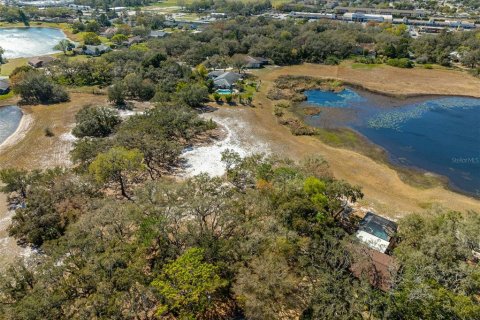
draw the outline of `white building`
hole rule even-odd
[[[371,14],[352,12],[348,12],[343,15],[344,20],[350,21],[365,22],[373,21],[374,22],[393,22],[393,15]]]

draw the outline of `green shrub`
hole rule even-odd
[[[391,66],[395,67],[404,68],[413,68],[413,62],[406,58],[390,58],[392,59],[388,59],[386,63]]]
[[[53,137],[54,135],[54,134],[50,127],[45,127],[44,130],[45,136],[48,137]]]
[[[221,96],[220,94],[215,92],[214,94],[213,92],[213,98],[217,103],[220,99],[221,101]]]
[[[333,55],[329,56],[325,59],[324,63],[327,65],[338,65],[340,63],[340,59],[335,56],[331,56]]]
[[[282,117],[284,114],[283,108],[282,108],[277,105],[274,108],[274,115],[277,117]]]

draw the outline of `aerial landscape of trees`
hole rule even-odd
[[[0,278],[0,319],[334,319],[478,319],[480,314],[479,217],[476,212],[457,212],[422,203],[429,210],[400,217],[386,287],[378,287],[371,278],[377,274],[375,267],[354,274],[354,266],[361,262],[371,262],[366,250],[352,233],[360,218],[348,214],[346,207],[356,205],[365,195],[360,187],[335,178],[327,162],[319,156],[294,161],[275,154],[255,154],[244,157],[230,149],[221,154],[226,173],[215,177],[204,174],[191,177],[182,175],[187,165],[181,154],[195,146],[210,143],[225,133],[220,125],[200,115],[226,102],[225,109],[238,104],[261,110],[262,104],[252,103],[252,95],[258,91],[259,79],[245,72],[247,56],[263,58],[278,66],[305,63],[338,64],[348,58],[352,64],[384,64],[401,69],[433,64],[451,67],[454,63],[473,72],[480,67],[480,33],[476,31],[457,33],[447,32],[411,39],[405,26],[382,23],[362,25],[320,21],[275,20],[264,16],[251,16],[272,7],[271,1],[178,1],[190,14],[215,9],[235,16],[231,19],[221,20],[206,26],[202,32],[173,32],[164,38],[144,38],[141,43],[124,44],[132,35],[144,36],[164,25],[165,19],[136,11],[131,25],[117,24],[111,36],[100,36],[116,17],[110,12],[74,22],[71,29],[85,46],[109,43],[115,49],[96,57],[73,56],[71,41],[61,41],[56,48],[61,51],[55,60],[39,69],[28,66],[16,67],[10,75],[11,87],[25,105],[65,103],[74,97],[99,98],[97,103],[80,103],[71,115],[72,125],[64,135],[71,139],[70,167],[30,170],[16,168],[0,169],[0,191],[7,193],[13,219],[7,233],[23,246],[32,248],[35,253],[28,262],[14,262]],[[230,67],[245,78],[239,85],[239,93],[219,95],[208,73]],[[25,17],[1,5],[0,12],[9,21],[28,20],[37,10],[25,10]],[[116,0],[113,4],[131,6],[150,4],[148,0]],[[96,0],[78,0],[74,2],[101,8],[113,3]],[[279,103],[273,113],[278,116],[286,110]],[[251,91],[248,100],[239,96],[247,87]],[[328,80],[332,90],[338,81]],[[452,52],[460,53],[456,62]]]
[[[10,319],[98,318],[113,319],[150,319],[162,317],[184,319],[220,319],[241,316],[251,319],[299,317],[303,319],[363,319],[366,313],[375,318],[396,319],[475,319],[480,311],[476,295],[479,289],[479,268],[472,250],[478,247],[479,215],[442,211],[426,215],[411,215],[401,220],[397,247],[393,253],[398,265],[393,269],[389,292],[383,292],[371,286],[367,275],[355,278],[350,271],[352,264],[362,258],[352,248],[356,242],[342,227],[337,213],[340,199],[346,197],[354,201],[363,194],[357,188],[331,178],[324,161],[314,158],[298,163],[283,159],[254,156],[242,159],[233,152],[224,153],[228,169],[227,176],[214,178],[203,175],[181,181],[142,173],[142,151],[124,147],[107,147],[92,159],[89,170],[49,170],[32,173],[5,171],[0,175],[8,191],[18,191],[27,206],[16,211],[10,233],[27,244],[37,246],[43,252],[35,269],[21,264],[14,265],[3,278],[0,310],[2,317]],[[119,191],[122,177],[129,177],[128,190]],[[181,129],[182,123],[172,124],[173,131]],[[111,194],[113,190],[119,190],[118,197]]]

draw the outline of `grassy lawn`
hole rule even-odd
[[[178,0],[163,0],[165,1],[160,1],[153,4],[152,5],[152,6],[159,7],[167,7],[178,6]],[[192,0],[185,0],[184,3],[186,4],[190,4],[194,1]]]
[[[246,90],[238,95],[241,96],[243,98],[253,97],[256,92],[256,83],[252,82],[247,82],[244,87],[244,90]]]
[[[79,39],[74,41],[83,42],[84,35],[88,33],[89,32],[78,32],[78,33],[74,35]],[[110,39],[107,38],[102,36],[98,36],[98,37],[103,44],[111,44]]]
[[[10,91],[9,93],[2,95],[0,95],[0,101],[6,100],[14,97],[14,95],[13,91]]]
[[[15,68],[22,66],[27,64],[29,58],[18,58],[16,59],[9,59],[7,63],[0,66],[0,75],[3,76],[9,76]]]

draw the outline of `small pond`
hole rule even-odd
[[[19,107],[13,106],[8,106],[4,107],[0,107],[0,145],[12,134],[15,132],[21,120],[22,116],[22,112]]]
[[[331,128],[348,127],[360,133],[374,143],[384,148],[389,154],[390,160],[397,164],[418,168],[447,177],[452,188],[474,196],[480,196],[480,99],[448,96],[442,97],[429,96],[404,99],[394,98],[355,89],[347,88],[339,93],[317,90],[306,91],[307,102],[301,106],[319,108],[322,112],[304,118],[308,124],[319,127]]]
[[[5,51],[4,55],[7,59],[38,56],[49,54],[57,52],[53,47],[61,40],[66,38],[66,37],[62,30],[54,28],[31,27],[29,28],[0,28],[0,45]]]

